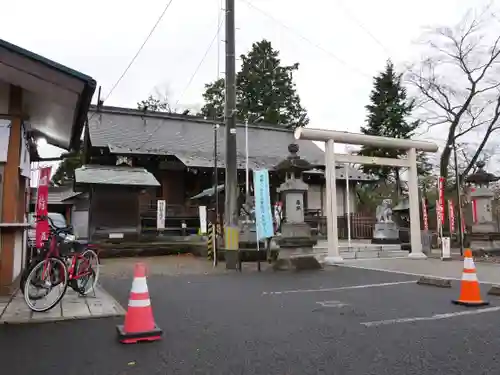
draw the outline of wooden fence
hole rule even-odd
[[[373,235],[373,230],[376,220],[374,216],[369,216],[363,213],[352,213],[349,215],[351,227],[351,239],[372,239]],[[313,217],[307,217],[306,221],[312,228],[314,232],[321,236],[326,235],[326,217],[322,216],[315,216]],[[337,216],[338,234],[338,239],[347,239],[348,235],[347,225],[348,221],[348,215]]]

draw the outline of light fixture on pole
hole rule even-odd
[[[458,225],[459,231],[460,254],[463,255],[464,249],[464,236],[462,222],[462,212],[461,197],[460,188],[461,184],[458,164],[457,149],[455,140],[454,138],[451,147],[453,148],[454,154],[454,164],[455,179],[457,206]]]
[[[347,228],[348,246],[349,251],[351,248],[351,224],[350,203],[350,199],[349,168],[349,163],[345,163],[345,171],[346,193],[346,206]]]

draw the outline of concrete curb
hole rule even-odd
[[[417,282],[417,284],[422,285],[434,286],[444,288],[451,288],[451,281],[450,279],[446,279],[434,277],[426,276],[422,276]]]
[[[63,322],[69,321],[88,320],[94,320],[102,318],[112,318],[123,317],[125,314],[118,312],[116,313],[107,313],[99,315],[81,316],[56,317],[52,318],[46,318],[43,320],[36,320],[16,319],[12,319],[4,320],[0,321],[0,325],[30,325],[43,324]]]
[[[500,296],[500,285],[493,285],[489,290],[487,293],[488,295],[499,296]]]
[[[29,311],[29,318],[22,314],[21,316],[5,317],[5,313],[10,303],[6,304],[4,308],[0,308],[1,313],[0,316],[0,325],[30,325],[37,324],[54,323],[66,321],[85,320],[92,320],[102,318],[114,318],[126,316],[126,311],[118,301],[99,284],[95,289],[106,299],[111,303],[112,307],[111,311],[105,311],[101,313],[93,313],[89,305],[89,300],[92,301],[95,297],[91,295],[84,297],[78,295],[78,299],[85,299],[85,304],[88,309],[88,313],[69,315],[63,316],[61,311],[61,316],[45,316],[41,319],[41,315],[37,318],[33,318],[33,312]],[[17,297],[13,294],[8,301],[12,302]],[[62,309],[61,301],[57,306],[59,309]]]

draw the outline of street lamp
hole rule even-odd
[[[346,203],[347,223],[347,227],[348,247],[349,252],[351,248],[351,222],[350,199],[350,193],[349,174],[349,170],[350,168],[349,163],[345,163],[345,172],[346,194]],[[346,147],[345,150],[348,155],[352,155],[353,151],[350,147]]]

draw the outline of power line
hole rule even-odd
[[[191,76],[187,84],[181,93],[175,104],[175,108],[178,104],[187,90],[190,86],[193,80],[198,72],[200,68],[203,64],[215,41],[219,36],[219,33],[223,23],[222,19],[219,23],[217,31],[210,43],[203,56],[192,75]]]
[[[191,76],[186,86],[182,92],[174,107],[176,107],[179,102],[184,94],[187,90],[192,82],[198,71],[204,62],[215,41],[219,37],[220,28],[222,27],[223,21],[221,20],[218,27],[217,31],[215,35],[212,39],[200,62],[199,63],[194,72]],[[137,150],[140,150],[145,144],[149,142],[163,124],[160,121],[158,124],[145,141],[137,147]]]
[[[359,69],[351,65],[330,51],[326,49],[319,44],[312,41],[312,40],[305,36],[295,29],[285,24],[270,14],[254,5],[248,0],[239,0],[246,4],[246,5],[267,17],[279,25],[283,28],[294,34],[309,44],[325,53],[330,56],[338,62],[358,74],[368,78],[372,78],[369,75],[363,72]]]
[[[352,14],[342,1],[343,0],[336,0],[337,4],[341,7],[345,14],[361,29],[377,44],[386,52],[386,54],[390,56],[391,54],[388,48],[371,32],[370,31],[364,24],[355,17]]]
[[[220,30],[221,26],[219,25],[217,31],[217,80],[221,79],[220,78]],[[220,11],[223,9],[223,0],[217,0],[218,4],[218,17],[217,24],[219,24],[222,22],[222,13],[224,12]]]
[[[172,3],[174,0],[170,0],[166,5],[152,28],[144,41],[119,78],[112,87],[106,98],[102,101],[106,101],[111,95],[116,88],[127,73],[147,43],[159,24]]]

